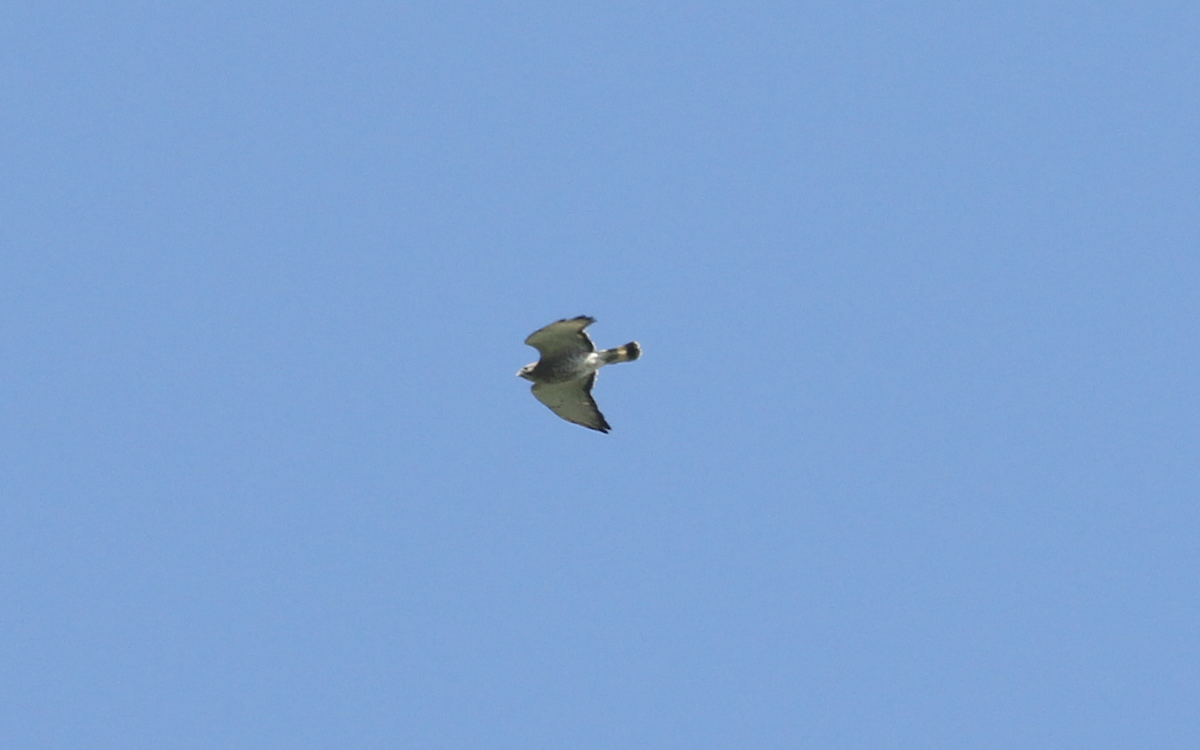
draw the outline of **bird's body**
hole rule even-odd
[[[541,356],[539,360],[522,368],[517,375],[533,382],[532,393],[543,403],[565,420],[603,432],[608,432],[610,427],[596,405],[591,393],[598,370],[605,365],[639,359],[641,352],[640,346],[636,341],[613,349],[598,350],[584,329],[595,321],[587,315],[558,321],[531,334],[524,342],[538,349]]]

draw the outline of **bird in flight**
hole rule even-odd
[[[598,350],[584,329],[596,321],[588,315],[573,318],[560,320],[536,331],[525,339],[526,344],[536,348],[540,354],[540,360],[520,369],[517,375],[533,382],[532,391],[534,396],[564,420],[606,433],[611,429],[590,394],[600,368],[609,364],[637,360],[641,354],[641,347],[635,340],[617,348]]]

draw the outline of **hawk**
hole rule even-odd
[[[616,348],[599,351],[584,330],[596,320],[588,315],[560,320],[533,332],[523,343],[536,348],[541,355],[539,360],[520,369],[517,375],[533,382],[532,394],[564,420],[607,433],[610,427],[591,396],[591,391],[600,368],[608,364],[637,360],[641,354],[641,346],[635,341]]]

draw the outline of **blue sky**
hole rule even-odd
[[[1192,2],[445,3],[6,3],[0,14],[0,746],[16,749],[95,748],[1196,748],[1200,742],[1200,335],[1200,9]],[[643,359],[605,370],[595,392],[614,430],[606,436],[557,420],[513,373],[536,356],[522,339],[552,319],[588,313],[600,346],[640,340]]]

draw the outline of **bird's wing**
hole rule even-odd
[[[536,398],[548,407],[564,420],[607,433],[611,428],[600,411],[590,393],[597,376],[594,371],[585,378],[554,384],[537,383],[531,389]]]
[[[563,319],[539,329],[526,338],[525,343],[538,349],[543,357],[553,357],[565,354],[595,351],[595,345],[583,329],[595,322],[594,318],[587,316],[579,316],[571,319]]]

